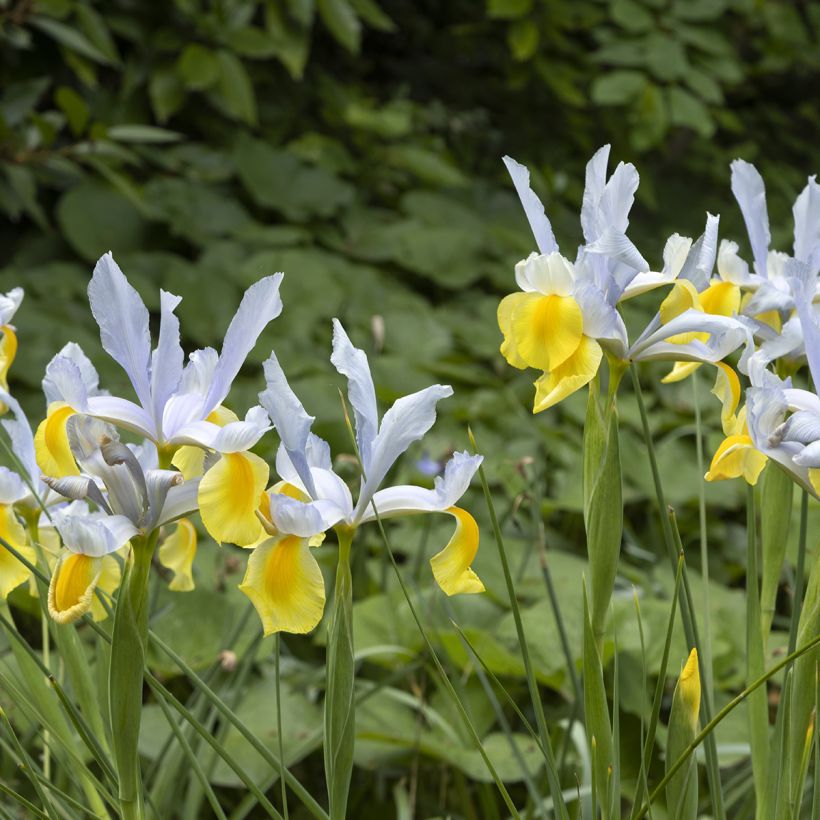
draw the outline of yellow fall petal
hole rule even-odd
[[[258,540],[263,530],[256,513],[260,497],[267,484],[270,466],[258,456],[249,452],[237,453],[223,454],[220,460],[202,477],[198,491],[198,502],[203,523],[213,538],[219,542],[228,542],[244,546]]]
[[[90,609],[94,598],[94,593],[102,571],[102,558],[97,558],[77,553],[65,552],[59,560],[52,575],[48,593],[48,611],[52,618],[60,624],[66,624],[77,620]]]
[[[174,532],[165,539],[158,552],[158,559],[163,566],[173,571],[174,576],[169,584],[169,589],[173,591],[189,591],[195,588],[192,573],[192,566],[197,550],[197,533],[191,521],[186,518],[181,518],[177,522]]]
[[[741,477],[751,485],[755,485],[761,473],[767,462],[767,457],[755,449],[752,439],[749,435],[730,435],[723,441],[714,455],[709,470],[705,475],[706,481],[714,481],[731,479]]]
[[[678,683],[678,690],[681,701],[685,707],[687,715],[693,728],[697,728],[701,699],[701,683],[700,679],[697,648],[693,648],[681,673]]]
[[[2,334],[2,338],[0,338],[0,385],[4,391],[8,392],[8,384],[7,380],[8,372],[16,356],[18,344],[16,334],[12,327],[5,325],[0,328],[0,334]]]
[[[536,391],[533,412],[538,413],[556,404],[591,381],[597,372],[604,352],[598,343],[590,337],[584,336],[574,355],[553,372],[546,372],[535,383]]]
[[[665,325],[689,309],[701,310],[699,294],[692,281],[681,279],[676,281],[670,292],[660,305],[659,312],[661,323]]]
[[[36,555],[32,547],[28,545],[26,531],[15,515],[13,509],[10,505],[0,505],[0,537],[7,542],[29,562],[36,564]],[[0,600],[5,600],[10,592],[28,579],[30,572],[26,566],[4,546],[0,545]]]
[[[761,322],[766,324],[773,328],[776,333],[780,334],[782,330],[782,320],[779,311],[775,310],[769,311],[757,314],[754,318]]]
[[[110,596],[119,588],[122,577],[120,565],[116,558],[112,555],[107,555],[102,558],[101,571],[95,589],[100,590]],[[108,611],[99,599],[98,595],[94,594],[91,601],[90,613],[95,621],[101,621],[108,617]]]
[[[179,470],[185,480],[192,480],[202,476],[204,472],[204,464],[206,451],[198,447],[191,445],[182,445],[175,451],[171,460],[171,464]]]
[[[229,423],[235,422],[239,420],[237,415],[231,410],[227,408],[223,405],[219,405],[206,417],[206,421],[210,422],[219,426],[223,427]]]
[[[711,391],[722,404],[721,413],[722,426],[726,436],[745,432],[745,407],[739,414],[735,414],[741,395],[741,388],[739,379],[733,368],[724,362],[718,362],[716,365],[717,371],[715,383]]]
[[[298,634],[309,633],[321,620],[325,602],[324,580],[318,564],[310,551],[307,539],[291,536],[271,538],[255,549],[249,558],[245,576],[239,588],[252,602],[260,617],[265,635],[283,631]]]
[[[573,297],[556,295],[544,296],[538,293],[515,293],[504,298],[498,308],[498,321],[505,338],[500,350],[510,364],[521,369],[527,366],[544,370],[552,370],[558,367],[574,354],[580,344],[583,333],[583,316],[580,307]]]
[[[665,384],[678,382],[686,378],[702,365],[700,362],[676,362],[670,372],[660,380]]]
[[[456,519],[456,530],[445,548],[431,558],[430,562],[435,580],[448,596],[465,593],[479,593],[484,591],[485,587],[471,566],[477,552],[479,543],[479,529],[473,517],[465,510],[455,507],[445,510]]]
[[[73,475],[79,475],[79,470],[70,449],[66,426],[69,418],[76,413],[70,406],[63,402],[52,402],[48,407],[46,419],[41,422],[37,429],[34,439],[36,460],[39,467],[45,475],[57,478]]]
[[[820,496],[820,468],[810,468],[808,471],[809,480],[813,488],[816,495]]]
[[[713,315],[731,316],[739,312],[741,301],[741,291],[739,286],[731,282],[718,281],[709,285],[699,296],[700,304],[704,312]]]

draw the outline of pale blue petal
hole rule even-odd
[[[141,405],[146,409],[151,407],[151,394],[149,376],[151,349],[148,311],[138,293],[129,283],[109,252],[102,256],[95,267],[94,273],[88,287],[88,295],[93,315],[100,328],[102,346],[111,357],[123,367],[130,379]]]
[[[182,516],[188,515],[198,509],[198,502],[197,497],[200,478],[192,480],[187,480],[180,484],[172,486],[167,493],[164,504],[157,520],[157,526],[170,522]]]
[[[205,415],[222,403],[228,394],[231,386],[241,367],[265,327],[281,313],[282,305],[279,289],[283,277],[283,273],[277,273],[272,276],[265,277],[254,284],[246,291],[226,333],[219,359],[213,371],[213,378],[204,405]]]
[[[184,355],[180,343],[180,325],[174,311],[181,301],[180,297],[161,290],[161,310],[159,338],[157,348],[152,352],[151,367],[151,386],[153,405],[152,409],[155,422],[158,427],[162,424],[164,407],[169,399],[179,387],[183,371]]]
[[[810,263],[820,243],[820,185],[817,184],[815,176],[810,176],[806,186],[796,200],[793,207],[794,225],[794,257],[806,263]]]
[[[358,518],[364,513],[372,497],[397,459],[414,442],[422,438],[434,423],[436,418],[436,404],[442,399],[452,395],[454,390],[450,386],[434,385],[415,393],[398,399],[384,415],[378,436],[375,440],[368,472],[362,486],[354,517]]]
[[[301,402],[291,388],[275,354],[272,354],[264,364],[264,373],[267,387],[259,396],[260,404],[265,408],[279,435],[284,449],[303,485],[311,496],[315,495],[306,452],[312,424],[315,419],[307,413]]]
[[[610,150],[610,145],[606,144],[599,149],[587,163],[585,177],[585,186],[580,219],[585,240],[589,243],[597,239],[601,231],[598,206],[606,184],[606,174]]]
[[[370,462],[372,446],[378,432],[378,414],[375,390],[366,354],[361,350],[354,347],[338,319],[333,319],[333,352],[331,356],[331,362],[339,373],[348,379],[348,396],[354,411],[357,442],[361,459],[366,471]]]
[[[279,532],[306,538],[313,536],[326,531],[345,518],[344,512],[332,502],[322,499],[305,503],[281,494],[272,493],[269,495],[271,520]]]
[[[55,401],[64,401],[73,406],[74,402],[68,400],[62,392],[67,378],[72,382],[79,381],[85,390],[77,393],[75,388],[69,387],[75,397],[100,395],[99,382],[99,376],[93,364],[78,344],[69,341],[47,365],[45,375],[42,381],[42,386],[48,404]],[[59,361],[66,359],[76,365],[77,371],[61,369]]]
[[[743,160],[738,159],[731,162],[731,188],[741,210],[744,220],[753,254],[756,272],[765,277],[767,273],[766,259],[771,240],[765,193],[765,187],[762,177],[753,165]]]
[[[39,480],[40,472],[36,462],[33,434],[27,418],[19,403],[9,394],[0,389],[0,401],[8,406],[14,418],[2,418],[2,425],[9,437],[12,451],[19,461],[26,472],[28,478],[36,488]]]
[[[24,298],[24,290],[20,287],[16,287],[5,294],[0,294],[0,325],[8,325],[12,320]]]
[[[528,169],[508,156],[504,156],[503,161],[511,177],[536,241],[540,253],[547,254],[559,250],[548,218],[545,213],[544,207],[540,200],[530,187],[530,173]]]

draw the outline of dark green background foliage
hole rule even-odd
[[[820,5],[744,0],[285,0],[108,0],[0,0],[0,287],[25,286],[27,298],[15,321],[21,343],[11,382],[36,421],[45,411],[37,391],[46,361],[69,339],[78,340],[95,361],[111,391],[126,389],[123,375],[102,356],[84,293],[95,259],[109,248],[153,310],[162,287],[185,297],[179,311],[187,348],[218,344],[245,287],[262,275],[284,270],[284,313],[265,333],[237,383],[230,404],[243,412],[262,385],[259,364],[274,345],[294,385],[339,454],[350,450],[329,365],[330,316],[339,316],[371,357],[381,402],[439,380],[456,388],[425,448],[434,459],[467,445],[467,422],[479,436],[514,558],[540,679],[555,690],[553,717],[564,716],[569,685],[533,549],[532,507],[539,496],[571,631],[580,647],[579,578],[584,566],[580,454],[583,395],[533,419],[531,373],[518,374],[501,361],[495,311],[500,296],[514,289],[513,265],[534,246],[500,158],[506,152],[531,166],[564,252],[571,257],[581,238],[578,219],[585,161],[604,142],[612,142],[614,160],[634,161],[643,177],[629,232],[649,261],[657,267],[669,233],[699,234],[708,210],[722,213],[721,234],[742,239],[741,222],[729,190],[728,162],[737,155],[755,161],[767,180],[775,246],[789,247],[791,202],[817,164]],[[669,583],[665,566],[654,567],[661,543],[634,406],[628,393],[622,403],[626,541],[616,609],[623,676],[640,674],[629,583],[645,590],[644,616],[650,621],[650,668],[657,668]],[[196,665],[210,662],[242,601],[235,589],[244,558],[203,545],[197,567],[198,592],[161,597],[173,611],[156,625]],[[743,620],[731,586],[743,571],[742,487],[709,485],[713,555],[716,677],[725,688],[739,682]],[[358,544],[356,625],[358,648],[399,646],[406,655],[375,654],[368,668],[372,677],[402,661],[418,684],[421,642],[388,581],[385,598],[378,538],[371,532]],[[695,547],[698,470],[694,454],[691,383],[655,389],[652,411],[668,498],[679,507],[686,545]],[[497,672],[521,683],[522,672],[482,500],[468,495],[485,534],[477,566],[490,594],[449,603]],[[361,766],[384,765],[385,784],[403,776],[419,737],[419,718],[406,704],[378,695],[360,717],[371,738],[356,751]],[[424,591],[424,608],[456,665],[467,660],[421,560],[448,538],[449,522],[395,524],[395,546]],[[291,759],[315,752],[316,743],[302,743],[320,719],[309,687],[321,670],[321,650],[311,638],[292,640],[292,709]],[[440,737],[435,720],[422,733],[424,759],[436,758],[471,777],[486,777],[466,738]],[[267,667],[242,705],[253,724],[273,720]],[[482,732],[494,722],[474,679],[469,686]],[[633,687],[622,686],[622,708],[634,717],[646,708]],[[418,447],[399,469],[401,479],[421,481]],[[304,777],[321,790],[321,755],[313,753]],[[709,450],[719,440],[717,414],[708,406]],[[214,782],[234,786],[230,773],[215,767]],[[264,765],[234,739],[249,765]],[[429,788],[428,809],[435,812],[438,787]],[[332,567],[332,546],[318,551]]]

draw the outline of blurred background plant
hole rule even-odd
[[[531,166],[562,247],[576,245],[584,163],[598,146],[611,141],[615,159],[635,161],[642,178],[629,235],[656,268],[669,233],[700,234],[706,209],[721,213],[721,234],[743,241],[744,231],[728,185],[728,162],[738,155],[755,162],[768,182],[775,247],[788,245],[791,203],[817,162],[820,6],[814,3],[743,0],[426,0],[176,0],[162,4],[123,0],[0,0],[0,288],[25,287],[11,389],[37,421],[46,412],[38,386],[47,360],[68,340],[78,341],[97,363],[109,390],[125,389],[125,377],[103,357],[84,294],[94,260],[110,248],[153,310],[160,286],[185,297],[179,311],[188,349],[217,343],[244,288],[264,274],[283,269],[285,313],[262,336],[231,396],[237,412],[246,409],[262,386],[259,364],[274,346],[309,412],[338,423],[318,428],[341,451],[350,449],[329,366],[330,317],[338,315],[370,355],[383,402],[439,379],[456,387],[427,446],[400,468],[408,480],[429,476],[451,449],[465,447],[468,421],[483,449],[518,583],[517,587],[551,723],[573,716],[572,682],[544,591],[537,544],[544,539],[573,648],[582,646],[580,579],[584,566],[580,449],[585,399],[578,395],[544,417],[531,416],[529,377],[502,366],[495,314],[498,296],[512,290],[514,263],[531,251],[532,239],[499,157],[506,152]],[[425,671],[430,660],[388,573],[375,531],[357,559],[356,643],[366,679],[381,687],[362,705],[351,813],[365,802],[431,814],[457,805],[468,816],[493,816],[497,799],[484,783],[487,771]],[[486,514],[478,492],[472,501],[485,537],[476,567],[490,594],[443,605],[419,568],[446,539],[448,524],[407,522],[391,527],[392,539],[449,665],[466,673],[459,679],[502,776],[525,794],[521,769],[450,617],[453,612],[493,671],[520,693],[526,686]],[[153,626],[194,668],[205,668],[229,648],[216,680],[260,734],[275,737],[270,648],[247,624],[237,648],[224,645],[246,607],[236,588],[245,561],[242,552],[202,543],[193,593],[157,595]],[[649,676],[659,669],[672,580],[661,564],[660,523],[645,511],[652,492],[633,404],[622,400],[626,540],[613,613],[618,632],[622,738],[636,737],[647,711],[631,585],[641,590]],[[713,656],[718,706],[743,679],[744,487],[709,484]],[[309,791],[323,788],[319,737],[323,634],[284,641],[285,756]],[[698,481],[691,388],[685,383],[657,388],[650,398],[662,475],[696,568]],[[734,797],[740,806],[749,794],[746,726],[741,714],[718,733],[722,764],[737,768]],[[240,780],[203,750],[204,768],[229,802],[241,806]],[[148,703],[144,752],[156,762],[168,731],[158,704]],[[169,807],[177,789],[190,789],[183,816],[194,817],[203,797],[196,783],[174,782],[172,768],[154,797]],[[250,770],[264,778],[271,767],[211,714],[208,718]],[[704,410],[708,454],[720,439],[717,406]],[[185,695],[179,671],[158,654],[154,671]],[[669,666],[675,676],[689,651],[679,636]],[[23,588],[11,597],[21,613],[38,611]],[[527,737],[518,738],[534,772],[540,755]],[[624,752],[624,777],[636,777],[639,756]],[[31,727],[0,692],[0,700],[26,733]],[[583,744],[567,746],[583,771]],[[787,644],[782,630],[771,640],[771,654]],[[3,757],[0,774],[15,779],[10,757]],[[273,435],[260,452],[273,455]]]

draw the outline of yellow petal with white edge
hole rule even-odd
[[[681,279],[676,281],[670,292],[660,305],[659,312],[661,323],[665,325],[689,309],[701,310],[699,294],[692,281]]]
[[[67,430],[68,419],[76,413],[70,406],[63,402],[52,402],[48,408],[46,419],[41,422],[37,429],[34,439],[36,460],[39,467],[45,475],[56,478],[80,474],[69,445]]]
[[[552,370],[560,366],[575,353],[581,341],[583,333],[583,315],[580,307],[573,297],[553,295],[545,296],[538,293],[520,293],[506,299],[514,298],[510,324],[511,336],[517,356],[531,367],[544,370]]]
[[[741,291],[739,286],[733,283],[720,281],[710,284],[699,296],[700,304],[704,312],[714,315],[731,316],[739,312],[741,300]]]
[[[716,365],[717,370],[715,383],[711,391],[722,404],[721,413],[721,418],[724,434],[728,436],[741,432],[739,427],[745,424],[745,412],[743,412],[742,420],[735,414],[741,397],[741,387],[739,379],[733,368],[725,363],[719,361]]]
[[[526,294],[516,293],[504,297],[499,304],[497,311],[497,320],[504,339],[500,348],[501,353],[510,365],[522,370],[527,368],[528,364],[518,352],[513,327],[513,318],[521,297]]]
[[[479,532],[477,524],[471,515],[463,509],[452,507],[445,510],[456,519],[456,531],[444,549],[431,558],[430,562],[435,580],[443,591],[449,596],[456,594],[484,592],[485,587],[471,567],[479,546]]]
[[[32,564],[36,564],[36,555],[32,547],[28,545],[26,531],[15,515],[12,507],[8,505],[0,505],[0,537],[8,543],[28,561]],[[4,546],[0,544],[0,600],[4,600],[12,590],[27,580],[30,574],[29,569],[11,552]]]
[[[752,439],[747,435],[733,435],[727,437],[720,445],[713,458],[709,470],[704,477],[708,481],[714,481],[731,479],[741,477],[751,485],[755,485],[767,462],[767,457],[755,449]]]
[[[256,515],[260,497],[267,484],[270,466],[258,456],[249,452],[223,454],[219,460],[201,479],[198,491],[198,500],[202,521],[212,537],[219,542],[228,542],[240,545],[250,544],[258,540],[262,532],[262,525]]]
[[[176,523],[175,530],[164,541],[158,550],[158,558],[161,565],[172,571],[174,575],[169,585],[169,589],[173,591],[192,591],[195,587],[192,574],[192,567],[197,549],[197,533],[191,521],[186,518],[181,518]]]
[[[174,452],[171,462],[180,472],[185,480],[192,480],[202,476],[204,472],[205,450],[192,445],[182,445]]]
[[[234,412],[223,405],[219,405],[206,417],[206,421],[210,422],[219,426],[223,427],[230,423],[238,421],[238,416]]]
[[[602,349],[595,339],[584,336],[575,354],[561,366],[552,372],[547,372],[535,382],[536,391],[533,412],[538,413],[553,406],[591,381],[597,372],[603,355]]]
[[[307,539],[291,536],[269,538],[253,551],[249,558],[245,576],[239,588],[252,602],[260,617],[265,635],[283,631],[303,635],[313,630],[322,618],[325,601],[324,579],[318,564],[312,555]]]
[[[96,586],[96,590],[104,592],[109,599],[120,586],[122,576],[120,564],[113,555],[107,555],[102,558],[101,571]],[[94,593],[91,603],[90,613],[95,621],[100,621],[108,617],[108,611],[100,600],[98,595]]]
[[[48,611],[52,618],[60,624],[66,624],[77,620],[90,609],[93,601],[96,587],[102,571],[102,558],[88,556],[78,553],[65,552],[60,558],[52,575],[48,593]]]
[[[8,392],[8,385],[7,378],[9,369],[16,356],[17,348],[17,339],[15,331],[9,325],[0,327],[0,334],[2,334],[2,338],[0,338],[0,386],[4,391]]]

